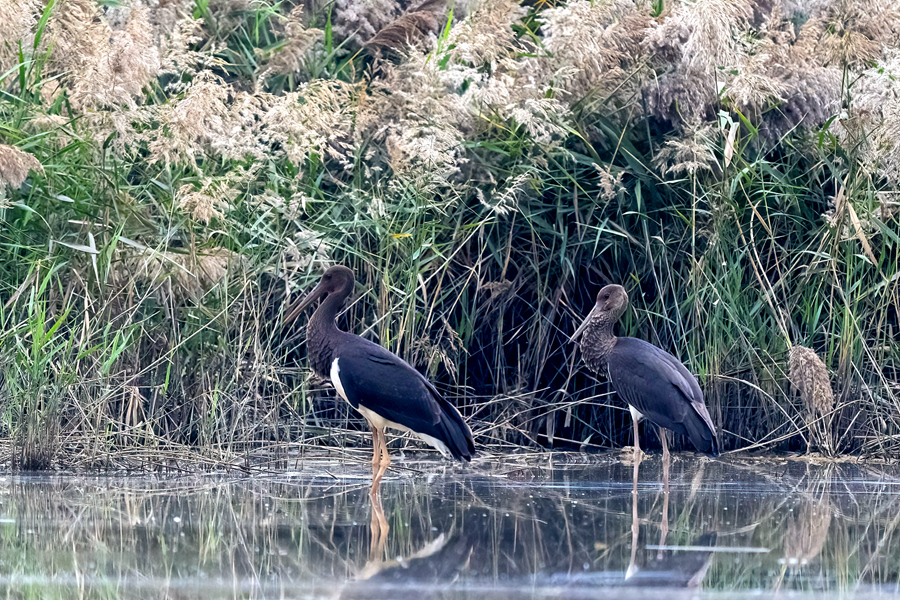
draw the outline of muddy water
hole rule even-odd
[[[642,462],[635,496],[631,468],[619,453],[598,457],[556,454],[455,466],[434,460],[400,460],[382,484],[380,506],[370,501],[365,461],[303,460],[277,472],[250,476],[156,477],[9,476],[0,479],[0,593],[11,598],[381,598],[388,599],[615,598],[769,597],[900,598],[900,469],[856,464],[817,465],[781,459],[712,461],[691,455],[675,456],[666,493],[658,456]]]

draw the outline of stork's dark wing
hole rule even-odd
[[[672,355],[642,340],[624,337],[619,338],[608,359],[609,375],[616,392],[629,404],[633,406],[648,419],[661,426],[670,429],[688,437],[699,451],[716,455],[719,450],[716,431],[705,405],[702,393],[694,376]]]
[[[366,340],[354,336],[350,341],[340,346],[335,353],[338,363],[340,381],[349,402],[355,407],[362,406],[387,420],[407,428],[416,433],[432,437],[444,443],[454,458],[470,460],[475,450],[471,432],[457,409],[439,394],[432,384],[409,364],[382,347]]]

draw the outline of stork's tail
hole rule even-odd
[[[441,435],[440,441],[444,443],[447,449],[454,459],[469,461],[475,456],[474,440],[470,429],[456,408],[446,403],[437,427]]]
[[[690,440],[697,450],[714,457],[720,455],[720,447],[718,438],[715,427],[705,405],[698,406],[692,403],[694,410],[692,414],[693,418],[686,419],[684,425]]]

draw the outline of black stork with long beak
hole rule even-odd
[[[612,328],[627,308],[628,296],[624,288],[618,285],[607,285],[598,292],[596,304],[572,337],[572,341],[579,340],[584,363],[597,373],[606,367],[613,389],[628,403],[633,420],[635,454],[639,461],[638,423],[643,417],[660,427],[660,436],[663,447],[664,460],[668,460],[668,447],[664,428],[687,436],[698,451],[715,456],[719,454],[719,443],[716,430],[705,404],[702,392],[696,379],[674,356],[642,340],[629,337],[615,337]]]
[[[320,376],[329,378],[340,396],[367,419],[373,435],[373,496],[377,491],[379,482],[390,462],[384,430],[388,428],[411,432],[448,457],[468,461],[476,454],[472,433],[457,409],[443,397],[427,379],[405,361],[377,344],[358,336],[339,330],[335,323],[336,316],[354,287],[353,271],[343,266],[334,266],[326,270],[317,286],[306,296],[289,309],[283,322],[290,323],[318,298],[325,297],[307,325],[307,351],[312,369]]]

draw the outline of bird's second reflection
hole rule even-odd
[[[623,585],[629,587],[688,588],[699,588],[712,562],[713,555],[712,548],[716,545],[717,535],[716,531],[708,531],[694,539],[691,545],[700,548],[709,548],[709,551],[696,551],[674,554],[665,550],[669,527],[668,520],[670,489],[669,481],[670,467],[670,454],[664,453],[662,460],[663,486],[663,502],[660,520],[660,536],[655,561],[643,567],[637,565],[637,552],[639,545],[640,520],[638,509],[638,485],[641,454],[636,451],[633,468],[632,507],[632,531],[631,554]]]
[[[543,544],[577,535],[568,525],[569,509],[563,518],[562,530],[555,529],[554,521],[546,511],[550,504],[540,503],[545,509],[533,513],[519,512],[524,519],[509,530],[513,547],[520,546],[525,552],[516,563],[527,569],[508,579],[498,578],[483,561],[471,564],[473,555],[483,556],[496,555],[498,538],[480,527],[491,511],[485,506],[475,512],[478,525],[471,523],[472,510],[450,510],[451,522],[444,522],[444,528],[433,527],[431,536],[418,537],[410,524],[416,520],[414,511],[407,515],[404,507],[415,500],[401,493],[391,483],[385,493],[367,495],[370,517],[367,540],[363,538],[361,546],[368,542],[367,560],[356,569],[353,579],[342,586],[339,598],[412,598],[425,593],[430,597],[459,598],[473,581],[482,586],[486,575],[499,592],[526,584],[547,583],[555,589],[566,589],[579,593],[595,587],[657,587],[671,589],[700,587],[712,560],[717,533],[711,530],[692,535],[691,549],[668,545],[670,510],[676,510],[677,531],[682,532],[680,504],[670,509],[670,457],[664,457],[661,470],[657,464],[650,471],[660,474],[662,486],[650,492],[638,488],[641,462],[639,454],[632,466],[630,559],[624,579],[612,570],[601,569],[592,573],[561,569],[562,562],[547,554]],[[642,511],[645,530],[649,523],[655,530],[651,535],[658,548],[647,547],[652,556],[639,552]],[[702,484],[704,466],[702,462],[694,472],[693,488]],[[592,547],[605,547],[612,538],[595,530],[602,538],[595,538]],[[504,510],[501,522],[512,524],[516,517]],[[441,520],[429,516],[420,522],[438,524]],[[599,509],[592,507],[585,509],[590,515]],[[400,528],[392,535],[391,523]],[[522,506],[531,506],[532,497]],[[450,585],[462,578],[458,585]]]
[[[380,494],[372,494],[371,499],[371,511],[369,549],[368,559],[353,582],[348,583],[340,595],[341,600],[390,598],[396,600],[420,595],[423,588],[434,589],[445,587],[457,579],[460,573],[468,567],[474,544],[463,534],[452,532],[442,533],[406,557],[399,557],[389,560],[385,559],[385,550],[390,530],[390,526],[385,514]]]

